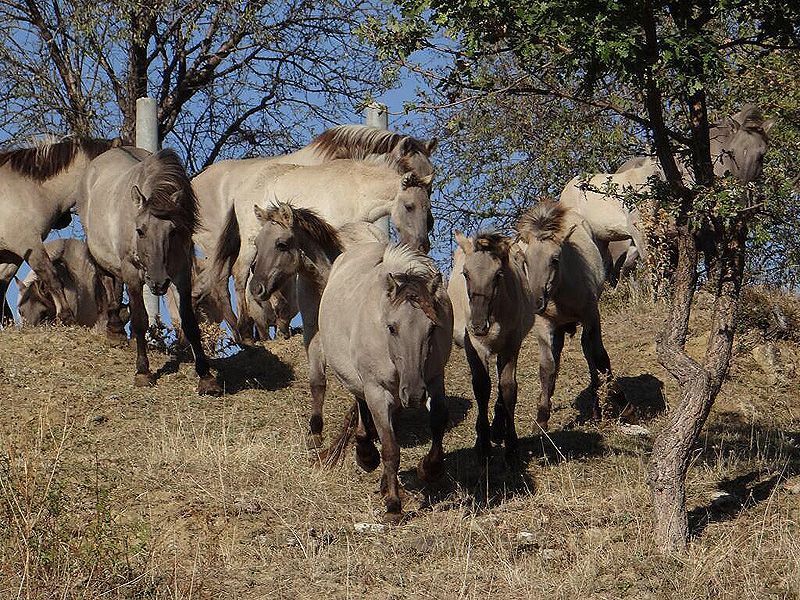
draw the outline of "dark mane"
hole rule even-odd
[[[517,230],[520,234],[525,233],[540,240],[554,237],[562,233],[565,223],[565,215],[569,209],[558,202],[548,199],[543,199],[533,207],[524,212],[517,224]]]
[[[326,159],[347,159],[362,160],[372,155],[380,155],[385,157],[398,172],[406,172],[412,169],[407,157],[409,154],[420,153],[429,158],[428,148],[425,142],[414,137],[392,132],[375,127],[360,125],[342,125],[328,129],[311,141],[309,146]],[[405,143],[404,156],[393,156],[393,152],[401,142]]]
[[[155,217],[172,221],[177,228],[190,235],[194,233],[198,226],[198,204],[191,183],[180,158],[173,149],[164,149],[146,158],[143,162],[144,170],[143,174],[149,191],[146,208]],[[178,195],[179,202],[175,203],[172,196],[178,191],[183,192]]]
[[[439,321],[436,309],[437,301],[435,294],[430,287],[430,278],[422,275],[408,274],[403,277],[403,284],[395,295],[391,299],[391,303],[396,306],[406,302],[410,303],[415,307],[421,309],[432,322],[438,325]]]
[[[334,253],[337,257],[343,250],[341,241],[335,228],[311,209],[298,207],[293,207],[294,221],[297,227],[304,231],[307,235],[315,240],[330,254]]]
[[[510,241],[507,237],[497,232],[479,232],[474,241],[473,245],[476,252],[487,252],[502,260],[508,257]]]
[[[57,175],[66,169],[72,164],[79,152],[84,152],[89,159],[93,159],[118,144],[118,140],[108,140],[69,136],[57,142],[37,144],[37,145],[0,152],[0,166],[7,165],[13,170],[27,177],[40,181],[45,181]]]

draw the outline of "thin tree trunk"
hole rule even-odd
[[[740,222],[718,242],[717,247],[720,255],[715,307],[705,358],[702,365],[688,356],[685,351],[686,332],[696,278],[697,247],[694,236],[684,228],[679,241],[679,265],[671,308],[664,333],[658,343],[658,351],[661,362],[678,380],[681,388],[681,403],[671,413],[667,424],[655,441],[650,465],[649,480],[653,493],[655,543],[666,552],[684,551],[689,539],[685,481],[689,465],[690,453],[706,420],[728,370],[733,344],[733,329],[742,284],[746,235],[746,226]]]

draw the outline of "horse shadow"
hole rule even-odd
[[[615,389],[608,394],[614,398],[603,407],[604,418],[618,418],[627,423],[636,423],[649,420],[666,411],[666,402],[664,394],[664,384],[660,379],[648,373],[644,373],[639,375],[630,377],[623,376],[615,378],[614,382]],[[575,407],[578,411],[575,424],[583,424],[593,418],[593,407],[597,392],[595,388],[589,386],[580,392],[575,401]]]
[[[425,482],[419,479],[414,468],[401,472],[405,489],[422,497],[420,508],[459,506],[478,511],[493,508],[515,497],[533,495],[537,489],[535,479],[528,473],[531,463],[556,464],[565,461],[599,456],[605,453],[602,436],[596,432],[566,430],[519,438],[519,463],[513,467],[506,463],[503,447],[494,446],[491,457],[487,460],[481,460],[473,447],[461,448],[445,454],[445,472],[436,482]]]
[[[283,362],[262,345],[248,347],[237,353],[230,356],[210,360],[211,366],[219,370],[224,383],[226,393],[231,394],[244,390],[251,389],[273,391],[287,387],[295,378],[293,367]]]
[[[732,478],[725,478],[717,483],[718,493],[713,498],[689,511],[688,516],[690,534],[695,537],[701,535],[709,525],[734,519],[744,510],[751,509],[769,500],[784,481],[800,474],[800,432],[787,431],[754,425],[739,414],[726,412],[719,415],[722,419],[709,427],[704,444],[711,448],[720,448],[723,444],[739,455],[746,456],[753,440],[771,440],[775,447],[770,451],[784,457],[782,470],[764,479],[764,468],[757,468]],[[720,459],[717,451],[706,452],[701,450],[698,460],[712,466]]]
[[[404,448],[413,447],[430,443],[431,437],[429,422],[429,413],[424,406],[400,410],[395,420],[396,438],[400,446]],[[469,399],[457,396],[447,397],[448,403],[448,422],[446,431],[450,431],[464,421],[471,407],[472,403]]]

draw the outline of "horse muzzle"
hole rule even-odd
[[[407,386],[400,387],[399,393],[401,404],[403,408],[418,407],[427,401],[427,392],[424,386],[418,389]]]

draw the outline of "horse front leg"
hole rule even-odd
[[[381,444],[381,456],[384,467],[381,482],[381,491],[384,496],[386,511],[386,519],[391,522],[398,522],[402,516],[398,477],[400,454],[400,448],[395,436],[393,425],[394,409],[395,404],[391,395],[384,389],[376,385],[371,385],[365,391],[365,400],[373,418]]]
[[[471,373],[472,385],[477,407],[476,428],[476,439],[475,448],[481,460],[489,458],[491,454],[490,428],[488,417],[488,407],[491,390],[491,381],[489,373],[487,357],[482,353],[478,353],[473,344],[470,334],[466,332],[464,340],[464,349]]]
[[[516,370],[519,348],[515,348],[511,352],[499,354],[497,358],[497,368],[499,376],[499,388],[503,403],[505,422],[505,457],[508,464],[515,468],[519,466],[519,446],[515,423],[515,410],[517,399],[517,385]]]
[[[377,433],[373,419],[365,400],[357,399],[359,420],[355,435],[356,443],[356,461],[359,467],[366,472],[374,471],[380,464],[380,455],[374,443]]]
[[[71,324],[75,323],[75,316],[66,299],[62,284],[58,276],[54,266],[42,243],[38,241],[38,245],[34,245],[27,255],[26,260],[50,293],[56,307],[56,317],[60,319],[64,324]]]
[[[448,407],[444,384],[444,375],[442,374],[426,382],[428,397],[428,408],[430,417],[431,445],[429,452],[420,462],[417,468],[418,477],[424,481],[431,481],[439,477],[443,470],[444,453],[443,448],[443,439],[448,421]]]
[[[209,364],[201,343],[201,334],[192,305],[191,286],[190,276],[188,269],[178,273],[173,280],[178,293],[178,307],[183,335],[190,345],[194,356],[195,368],[199,381],[197,390],[199,394],[217,396],[222,395],[223,391],[213,374],[210,373]]]
[[[547,431],[551,412],[551,399],[554,392],[564,340],[564,328],[554,326],[551,322],[541,317],[536,317],[534,328],[538,343],[540,355],[539,368],[541,389],[537,411],[537,423],[543,430]]]
[[[136,342],[137,355],[136,364],[136,373],[133,384],[137,387],[149,387],[154,386],[156,381],[154,376],[150,371],[149,362],[147,354],[147,344],[145,336],[148,328],[148,317],[144,303],[142,282],[128,283],[128,289],[131,317],[131,331]]]

